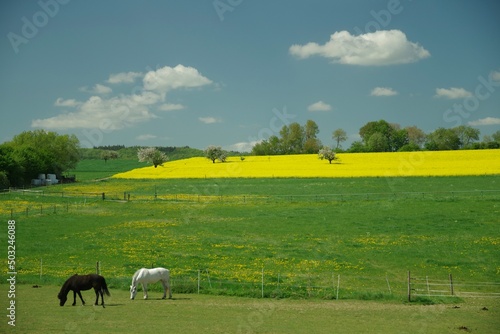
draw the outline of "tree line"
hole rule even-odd
[[[4,189],[12,186],[22,186],[29,183],[40,174],[56,174],[59,179],[63,172],[69,169],[75,168],[79,160],[79,141],[75,135],[59,135],[54,132],[48,132],[44,130],[36,130],[34,131],[27,131],[13,137],[11,141],[0,144],[0,189]]]
[[[398,124],[388,122],[384,120],[368,122],[360,128],[359,133],[361,140],[355,141],[346,149],[342,149],[342,143],[346,141],[348,137],[343,129],[336,129],[332,134],[332,139],[335,143],[331,148],[336,151],[351,152],[385,152],[431,150],[485,149],[491,149],[500,148],[500,131],[495,132],[492,136],[483,136],[483,141],[479,141],[481,131],[468,125],[463,125],[452,128],[445,128],[441,127],[427,134],[422,130],[415,126],[402,127]],[[283,126],[278,135],[274,135],[254,145],[252,149],[252,155],[308,154],[317,153],[325,147],[317,137],[320,129],[314,121],[308,120],[304,126],[296,122]]]

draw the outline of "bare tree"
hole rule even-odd
[[[333,132],[332,137],[336,142],[337,143],[336,148],[337,150],[341,146],[340,143],[346,141],[347,139],[347,134],[343,129],[339,128],[340,129],[337,129]]]

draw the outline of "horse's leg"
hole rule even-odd
[[[166,293],[167,285],[165,280],[161,280],[163,286],[164,292],[162,299],[166,299]]]
[[[96,294],[96,298],[95,305],[98,306],[98,304],[99,294],[101,297],[101,302],[102,300],[101,306],[102,304],[103,308],[105,307],[104,304],[104,299],[102,289],[100,289],[94,288]]]
[[[81,294],[80,290],[79,290],[75,292],[74,293],[74,301],[73,306],[76,305],[76,295],[77,293],[82,302],[82,305],[85,305],[85,302]]]
[[[142,283],[143,291],[144,295],[144,299],[148,299],[147,288],[147,283]]]
[[[169,299],[172,299],[172,293],[170,284],[170,280],[168,277],[167,282],[167,286],[169,293]]]
[[[73,306],[77,305],[76,304],[76,291],[73,291],[74,295],[74,301],[72,305]]]

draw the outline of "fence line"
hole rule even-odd
[[[455,282],[451,273],[449,273],[448,280],[430,279],[427,275],[425,278],[421,277],[412,277],[408,271],[408,299],[410,302],[412,297],[457,297],[464,298],[468,297],[495,298],[500,298],[500,282]]]
[[[415,199],[455,199],[473,197],[487,198],[500,195],[500,190],[441,191],[427,192],[397,192],[353,193],[312,194],[252,195],[229,195],[175,194],[163,194],[159,193],[155,190],[150,194],[135,193],[128,191],[118,193],[114,192],[76,192],[44,190],[23,189],[9,188],[8,191],[0,192],[0,195],[15,193],[19,193],[27,196],[32,195],[47,197],[73,198],[130,201],[130,200],[143,201],[161,200],[165,201],[198,203],[197,202],[207,203],[234,202],[246,203],[259,202],[320,202],[337,201],[341,202],[353,200],[369,200],[373,201],[382,200]]]
[[[174,291],[188,293],[226,294],[267,298],[300,296],[309,298],[344,299],[404,298],[407,288],[409,302],[414,301],[416,297],[434,298],[438,297],[479,298],[500,298],[500,282],[480,282],[454,281],[450,273],[447,280],[426,277],[413,277],[408,271],[408,280],[402,275],[397,277],[383,276],[357,276],[333,271],[329,273],[324,271],[319,273],[305,272],[283,272],[264,268],[247,271],[222,271],[215,269],[179,269],[171,268],[171,284]],[[81,274],[91,272],[95,272],[102,275],[119,287],[126,288],[136,268],[128,268],[129,275],[125,275],[112,267],[97,261],[80,265],[75,264],[53,263],[35,259],[24,264],[19,273],[27,272],[32,280],[37,283],[35,277],[39,277],[41,282],[45,277],[64,279],[77,272]]]
[[[12,220],[15,215],[46,214],[50,213],[67,212],[80,209],[89,204],[104,201],[116,201],[125,202],[129,201],[144,202],[159,202],[193,204],[216,204],[225,203],[236,204],[297,203],[322,203],[335,202],[342,203],[352,201],[374,201],[387,200],[391,201],[402,200],[454,200],[472,198],[480,198],[485,199],[490,198],[497,199],[500,195],[500,190],[447,191],[439,192],[405,192],[383,193],[353,193],[331,194],[277,195],[211,195],[189,194],[133,194],[129,192],[117,193],[93,192],[57,192],[40,190],[11,188],[6,191],[0,192],[0,196],[9,196],[9,194],[20,194],[24,196],[40,196],[46,198],[64,198],[70,200],[78,200],[78,202],[71,203],[68,201],[62,204],[52,204],[44,202],[37,204],[27,205],[24,209],[3,208],[0,212],[10,214]]]

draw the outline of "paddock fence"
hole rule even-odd
[[[440,191],[418,192],[385,192],[309,194],[253,195],[193,194],[170,194],[158,192],[154,189],[149,193],[137,193],[129,191],[119,192],[84,192],[54,191],[49,188],[34,188],[24,189],[10,188],[6,191],[0,192],[0,196],[19,196],[60,199],[72,199],[82,202],[113,201],[125,202],[130,201],[156,201],[178,203],[193,203],[216,204],[220,203],[259,204],[267,203],[322,202],[380,201],[413,200],[430,200],[443,201],[475,198],[488,199],[500,199],[500,189],[461,191]]]
[[[410,272],[408,272],[408,300],[411,301],[413,297],[425,297],[429,298],[442,297],[448,297],[471,298],[477,297],[486,298],[500,298],[500,282],[481,282],[455,281],[451,272],[446,279],[438,279],[427,276],[411,276]]]
[[[444,274],[440,277],[410,275],[409,270],[398,275],[360,276],[340,271],[322,272],[307,270],[300,272],[277,271],[273,268],[263,267],[237,271],[210,268],[201,269],[171,268],[171,285],[173,293],[187,293],[240,296],[258,298],[312,298],[332,300],[347,299],[375,300],[380,299],[392,299],[413,301],[424,300],[442,300],[448,298],[500,298],[500,281],[484,282],[467,281],[461,278],[455,279],[452,274]],[[26,261],[19,261],[18,280],[22,283],[42,285],[46,283],[55,284],[61,283],[73,274],[97,273],[103,275],[111,288],[128,289],[133,273],[142,266],[129,264],[118,268],[111,264],[98,261],[89,261],[77,264],[67,263],[54,263],[41,259],[30,259]],[[161,291],[161,285],[151,285],[151,291]]]

